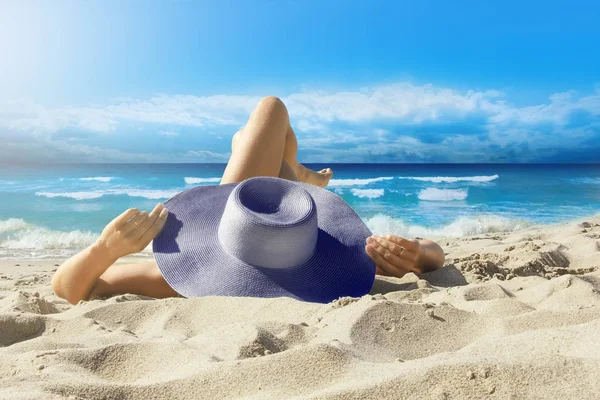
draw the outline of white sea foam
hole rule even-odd
[[[394,179],[394,177],[377,177],[375,178],[353,179],[331,179],[329,186],[333,187],[350,186],[360,186],[367,185],[372,183]]]
[[[383,214],[379,214],[365,220],[365,222],[371,231],[376,234],[385,234],[389,233],[407,237],[429,237],[433,236],[450,237],[458,237],[474,235],[493,232],[508,232],[526,228],[533,225],[532,223],[524,220],[512,219],[494,215],[472,216],[467,216],[459,217],[450,224],[437,228],[429,228],[419,225],[410,225],[401,220]]]
[[[99,198],[107,194],[106,191],[87,191],[85,192],[36,192],[35,195],[45,197],[51,198],[60,197],[72,198],[78,200],[83,200],[94,199]]]
[[[203,178],[195,177],[185,177],[184,180],[186,184],[190,184],[211,183],[218,183],[220,182],[222,178],[218,177]]]
[[[42,251],[57,254],[64,254],[56,251],[67,250],[80,250],[92,244],[96,239],[97,235],[90,232],[85,232],[78,230],[68,232],[56,231],[30,224],[22,219],[15,218],[11,218],[7,220],[0,220],[0,249],[7,250],[29,250],[29,254],[35,254],[35,251]]]
[[[23,219],[17,218],[10,218],[7,220],[0,220],[0,234],[4,234],[4,233],[16,231],[27,228],[29,226]]]
[[[117,178],[114,177],[88,177],[84,178],[80,178],[79,180],[84,181],[90,181],[109,182],[113,180]]]
[[[140,189],[135,189],[119,189],[99,190],[89,191],[67,192],[36,192],[34,195],[51,198],[60,197],[71,198],[77,200],[83,200],[96,199],[105,196],[114,195],[112,196],[122,195],[126,195],[130,197],[140,197],[150,199],[168,199],[179,193],[182,190],[162,190]]]
[[[359,189],[353,188],[352,190],[351,188],[351,193],[355,196],[361,198],[366,198],[373,199],[378,198],[384,195],[384,189]]]
[[[111,194],[122,195],[126,195],[132,197],[141,197],[149,199],[168,199],[176,195],[182,191],[180,190],[156,190],[134,189],[127,189],[123,190],[118,190]]]
[[[500,175],[496,175],[486,176],[475,176],[453,177],[448,176],[426,177],[406,177],[400,176],[396,178],[400,179],[416,180],[419,181],[437,183],[443,183],[466,182],[489,182],[498,179]]]
[[[419,200],[434,201],[444,201],[465,200],[468,196],[468,191],[465,189],[445,189],[431,188],[432,187],[421,190],[418,195]]]
[[[78,230],[67,232],[54,231],[41,228],[27,230],[18,232],[0,243],[0,248],[15,249],[53,250],[71,249],[76,250],[82,249],[92,244],[96,240],[96,236],[88,232],[83,232]]]
[[[57,231],[31,224],[20,218],[11,218],[6,220],[0,220],[0,258],[29,258],[62,257],[71,255],[93,244],[98,236],[95,232],[77,230],[69,231]],[[150,243],[142,253],[150,253],[152,248]]]

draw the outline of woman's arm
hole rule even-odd
[[[129,293],[157,298],[177,297],[178,293],[172,289],[164,279],[158,266],[155,261],[149,261],[130,264],[115,264],[109,267],[97,280],[90,293],[90,298],[97,296],[104,297],[108,297],[120,294]]]
[[[365,249],[376,265],[378,274],[392,276],[401,277],[409,272],[420,273],[432,271],[443,267],[445,260],[445,255],[443,249],[435,242],[428,240],[407,239],[394,235],[388,235],[382,237],[374,235],[368,238]]]
[[[57,270],[52,278],[51,285],[56,295],[65,299],[72,304],[76,304],[81,300],[85,300],[89,298],[98,279],[109,267],[121,257],[143,250],[158,233],[165,223],[168,213],[167,209],[162,204],[158,204],[151,213],[141,212],[136,209],[129,209],[109,223],[104,229],[101,235],[95,243],[63,263]]]

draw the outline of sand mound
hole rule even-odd
[[[53,303],[40,298],[39,292],[31,293],[19,290],[1,300],[0,301],[0,312],[24,312],[38,314],[48,314],[61,312]]]
[[[599,217],[595,217],[592,222],[586,221],[579,223],[562,224],[550,227],[536,227],[513,233],[496,235],[489,234],[484,237],[470,237],[445,241],[450,251],[447,259],[449,264],[454,266],[464,273],[468,281],[484,281],[494,278],[501,280],[511,279],[517,276],[538,276],[550,278],[568,274],[584,274],[600,268],[600,240],[600,230]],[[582,230],[581,226],[587,226]]]

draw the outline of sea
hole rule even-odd
[[[436,236],[457,237],[493,232],[512,231],[531,226],[563,222],[600,213],[600,164],[307,164],[312,169],[332,168],[335,175],[327,188],[340,196],[351,205],[375,234],[392,233],[407,237],[421,237]],[[69,256],[93,243],[106,224],[127,208],[134,207],[151,211],[156,203],[165,201],[180,192],[200,185],[218,185],[226,164],[62,164],[38,166],[0,166],[0,259],[49,258]]]

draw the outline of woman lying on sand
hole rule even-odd
[[[108,224],[94,244],[67,260],[58,268],[52,279],[52,287],[57,296],[61,297],[73,304],[99,296],[105,297],[117,294],[130,293],[159,298],[173,297],[180,294],[167,283],[155,261],[141,263],[112,265],[120,258],[143,250],[159,233],[165,224],[169,213],[163,204],[158,204],[150,213],[133,209],[127,210]],[[292,181],[305,182],[322,188],[327,185],[333,174],[329,168],[316,172],[305,167],[296,160],[298,147],[296,137],[290,125],[287,109],[281,100],[275,97],[266,97],[259,102],[244,128],[234,135],[232,141],[232,153],[221,180],[221,185],[241,182],[253,177],[277,177]],[[376,274],[400,277],[409,272],[425,272],[442,267],[444,263],[444,251],[435,243],[428,240],[407,239],[393,235],[378,236],[373,235],[365,239],[364,250],[376,268]]]

